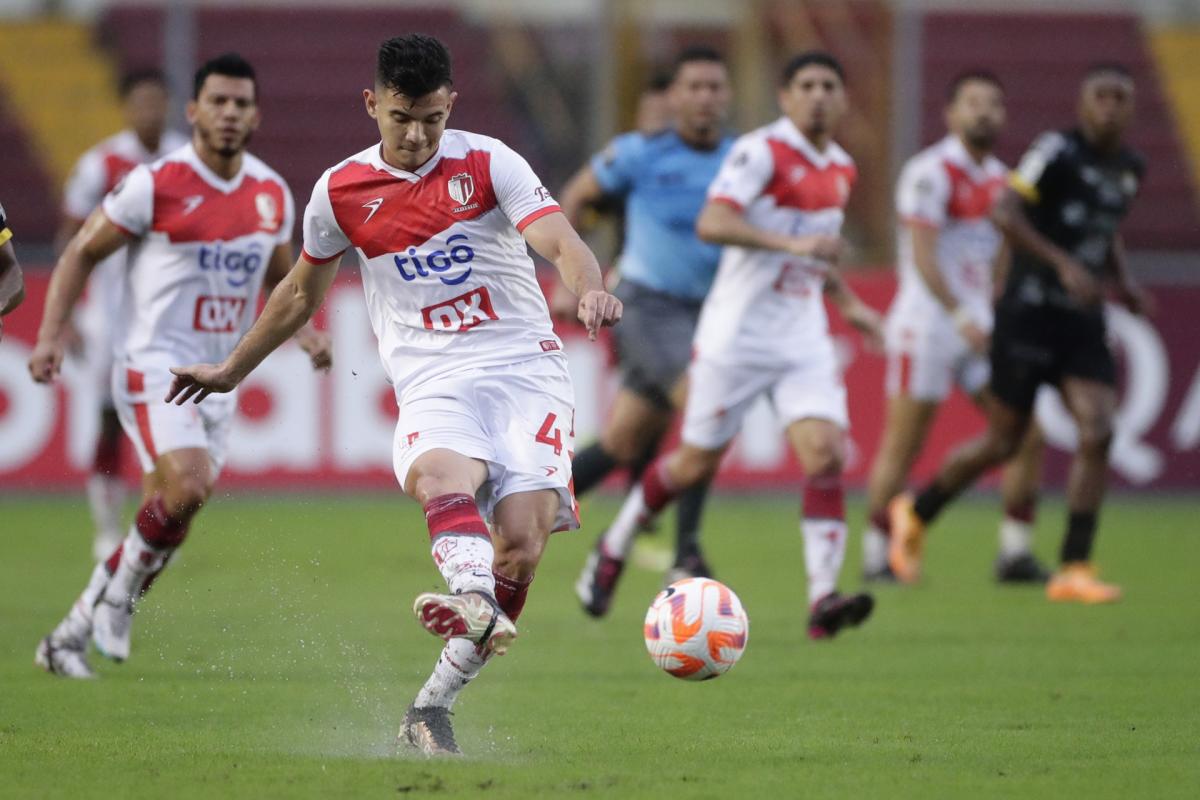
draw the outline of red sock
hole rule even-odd
[[[874,512],[870,516],[870,522],[876,529],[885,535],[890,537],[891,533],[891,529],[890,516],[885,508]]]
[[[178,547],[186,537],[190,522],[190,518],[180,518],[168,514],[160,496],[155,495],[141,507],[135,518],[135,526],[140,536],[149,546],[158,550],[172,550]]]
[[[502,610],[515,623],[523,610],[533,578],[533,575],[524,581],[520,581],[505,576],[493,570],[495,581],[495,593],[496,599]]]
[[[465,493],[444,494],[432,499],[424,506],[424,510],[431,541],[443,534],[452,533],[458,535],[475,535],[490,538],[490,533],[480,514],[474,497]]]
[[[671,485],[669,478],[666,473],[666,455],[655,460],[645,471],[642,481],[643,498],[647,509],[652,513],[657,514],[677,496],[679,490]]]
[[[810,478],[804,483],[802,517],[806,519],[820,519],[841,521],[845,519],[844,492],[840,475],[836,476]]]
[[[106,569],[109,575],[112,575],[116,570],[120,562],[124,548],[123,541],[105,562]]]
[[[1036,515],[1036,499],[1030,499],[1018,504],[1005,504],[1005,514],[1008,518],[1024,524],[1033,525]]]

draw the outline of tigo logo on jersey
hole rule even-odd
[[[473,269],[469,267],[460,274],[450,277],[442,275],[456,264],[469,264],[474,258],[474,250],[465,243],[469,238],[464,234],[456,234],[445,240],[450,251],[438,250],[423,256],[413,247],[408,248],[406,257],[394,256],[394,263],[402,278],[407,282],[415,280],[419,277],[429,277],[431,273],[436,273],[443,284],[452,286],[462,284],[470,275]],[[405,266],[410,266],[411,272]]]
[[[219,243],[212,245],[203,245],[198,252],[201,271],[216,271],[225,273],[230,287],[243,287],[262,265],[263,259],[260,245],[252,244],[245,252],[225,247]]]
[[[489,320],[497,320],[489,293],[486,287],[480,287],[465,294],[422,309],[424,327],[429,330],[452,332],[466,331]]]
[[[201,296],[197,297],[194,314],[194,330],[212,333],[230,333],[237,330],[246,301],[243,297]]]

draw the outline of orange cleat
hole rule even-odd
[[[894,498],[888,507],[891,529],[888,557],[889,564],[897,580],[902,583],[911,584],[919,580],[925,535],[925,525],[914,512],[912,495],[905,493]]]
[[[1063,565],[1050,579],[1046,588],[1046,595],[1049,600],[1055,602],[1078,602],[1086,604],[1112,603],[1121,599],[1122,593],[1120,587],[1100,581],[1097,576],[1097,570],[1088,562],[1075,562]]]

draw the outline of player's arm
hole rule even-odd
[[[836,307],[845,320],[859,331],[867,341],[871,349],[881,351],[884,345],[883,332],[883,321],[881,315],[862,300],[836,271],[830,271],[824,283],[824,293]]]
[[[913,258],[918,274],[930,292],[951,317],[958,331],[972,348],[978,352],[986,351],[988,344],[988,336],[979,326],[966,307],[962,306],[950,290],[938,265],[937,256],[937,246],[941,227],[915,220],[905,221],[911,240]]]
[[[813,235],[796,237],[776,233],[758,227],[749,222],[739,206],[720,198],[708,200],[697,219],[696,232],[700,239],[709,243],[786,252],[794,255],[836,262],[842,253],[844,242],[839,236]]]
[[[302,254],[294,266],[272,291],[262,313],[227,358],[219,364],[199,364],[172,368],[171,372],[176,376],[165,400],[181,405],[191,398],[198,404],[211,393],[230,392],[271,353],[300,330],[312,317],[320,306],[336,274],[339,259],[315,264]]]
[[[558,196],[560,207],[569,224],[576,230],[581,229],[585,210],[594,207],[606,197],[606,193],[599,180],[590,162],[581,167],[568,181]]]
[[[1092,305],[1099,301],[1099,286],[1088,270],[1064,250],[1040,233],[1030,220],[1024,208],[1025,199],[1015,189],[1006,189],[993,208],[992,218],[997,227],[1003,231],[1014,247],[1025,251],[1052,268],[1067,291],[1082,305]]]
[[[52,273],[46,297],[37,341],[29,362],[29,369],[34,381],[47,384],[57,376],[63,359],[63,337],[68,328],[71,312],[83,292],[90,274],[97,264],[127,244],[131,238],[127,232],[112,222],[101,209],[97,209],[88,218],[80,230],[70,241],[60,256]]]
[[[295,333],[293,337],[304,352],[309,355],[314,369],[329,371],[332,365],[332,347],[329,335],[316,329],[310,319]],[[264,292],[269,298],[278,286],[286,277],[293,267],[292,249],[290,244],[281,243],[273,250],[264,279]]]
[[[1113,239],[1106,262],[1106,272],[1113,279],[1118,300],[1134,314],[1147,315],[1153,313],[1153,300],[1150,294],[1135,281],[1129,268],[1123,238],[1118,234]]]
[[[11,243],[12,233],[7,226],[7,220],[2,206],[0,206],[0,318],[16,309],[24,299],[25,295],[23,277],[14,249]]]
[[[580,321],[588,330],[589,338],[594,340],[601,327],[614,325],[620,320],[623,310],[621,302],[605,290],[600,269],[595,257],[562,213],[549,213],[535,220],[524,228],[523,235],[530,246],[540,255],[554,264],[564,284],[578,299],[577,315]]]

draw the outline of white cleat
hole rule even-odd
[[[484,650],[490,650],[497,655],[503,655],[517,634],[516,626],[499,607],[495,599],[482,592],[471,591],[460,594],[423,593],[415,599],[413,610],[419,622],[431,633],[446,641],[455,638],[463,638],[471,641]]]
[[[113,601],[103,595],[93,610],[93,622],[92,639],[98,651],[107,658],[117,662],[124,662],[129,657],[133,606],[132,602],[123,602]]]
[[[450,718],[451,714],[448,709],[437,707],[418,708],[411,704],[406,713],[398,738],[429,757],[458,756],[463,755],[456,742]]]
[[[55,642],[50,635],[41,640],[35,653],[35,664],[42,669],[51,674],[74,679],[92,679],[97,677],[88,663],[86,657],[86,639],[83,643],[67,642]]]

